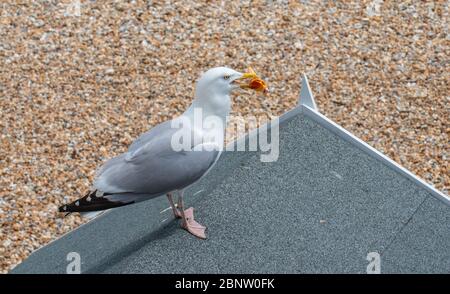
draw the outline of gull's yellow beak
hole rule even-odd
[[[242,77],[241,77],[237,80],[247,80],[247,81],[240,83],[239,86],[244,89],[252,89],[258,92],[268,93],[268,89],[267,85],[255,72],[251,67],[249,67],[248,72],[244,73]]]
[[[242,79],[253,78],[251,79],[255,78],[259,78],[255,72],[251,67],[249,67],[247,72],[243,74]]]

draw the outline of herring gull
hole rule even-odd
[[[98,170],[92,189],[84,197],[60,207],[58,211],[68,213],[79,212],[83,215],[92,217],[106,210],[147,200],[163,195],[167,196],[175,217],[183,219],[181,226],[196,237],[206,239],[205,227],[194,220],[193,208],[184,209],[183,197],[185,189],[206,174],[213,166],[219,157],[222,149],[227,117],[231,109],[230,92],[235,89],[252,89],[258,91],[267,91],[267,86],[256,74],[253,70],[243,73],[224,67],[217,67],[209,70],[201,76],[196,85],[195,98],[190,106],[181,116],[157,125],[142,135],[131,144],[128,151],[109,160]],[[178,150],[174,146],[174,137],[179,130],[175,125],[182,125],[187,128],[190,137],[186,148]],[[211,117],[218,118],[220,123],[211,125],[209,129],[205,129],[205,120]],[[173,196],[176,192],[178,196],[178,204],[174,203]],[[196,122],[198,113],[201,115],[200,124]]]

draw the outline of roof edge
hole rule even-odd
[[[299,105],[304,105],[309,107],[317,111],[318,111],[318,109],[313,95],[306,75],[302,73],[302,77],[301,84],[302,84],[298,102]]]
[[[371,146],[354,135],[336,123],[314,109],[304,104],[300,105],[302,109],[302,113],[341,138],[352,144],[370,156],[378,160],[390,168],[396,171],[413,182],[420,187],[423,188],[436,198],[450,207],[450,198],[445,194],[423,180],[390,158]]]

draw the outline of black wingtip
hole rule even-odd
[[[58,208],[58,211],[62,213],[66,213],[65,217],[73,212],[77,212],[78,211],[77,207],[79,207],[80,202],[84,202],[88,197],[95,197],[97,190],[93,190],[95,191],[89,191],[85,196],[70,203],[63,205]]]
[[[64,206],[60,206],[58,209],[58,212],[67,212],[67,206],[66,205],[62,205]]]
[[[104,196],[112,195],[110,194],[106,194],[102,193],[103,196],[97,197],[97,190],[88,192],[84,197],[78,199],[73,202],[59,207],[59,212],[65,213],[80,212],[84,212],[99,211],[122,206],[128,205],[134,203],[134,201],[113,201]]]

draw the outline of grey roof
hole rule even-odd
[[[447,197],[354,137],[305,104],[301,105],[280,118],[280,154],[277,162],[260,162],[260,152],[225,152],[210,173],[186,192],[187,205],[195,206],[197,220],[207,226],[207,240],[198,240],[180,228],[178,220],[174,220],[165,197],[116,209],[103,215],[35,252],[25,261],[14,269],[12,273],[66,273],[66,257],[69,252],[79,252],[82,261],[81,270],[86,273],[365,273],[368,263],[366,259],[368,252],[378,252],[381,256],[381,273],[450,273],[450,208]]]

